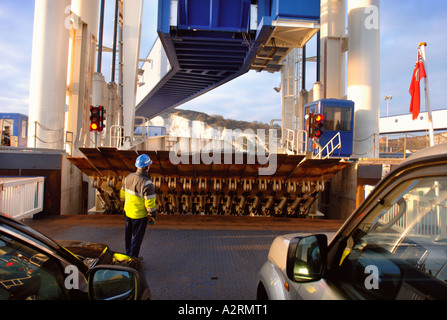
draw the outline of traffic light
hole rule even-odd
[[[317,114],[315,115],[314,116],[314,130],[313,135],[314,133],[315,138],[320,139],[323,134],[324,120],[324,116],[321,114]]]
[[[307,131],[309,138],[313,138],[314,136],[314,115],[315,114],[311,113],[307,115],[306,116],[306,125]]]
[[[91,106],[90,109],[90,132],[96,131],[97,132],[102,132],[104,128],[104,110],[103,106]]]

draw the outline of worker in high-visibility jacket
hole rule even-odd
[[[148,223],[154,225],[156,217],[156,196],[153,183],[148,175],[152,161],[148,155],[144,154],[137,158],[135,165],[137,167],[137,171],[128,175],[123,181],[120,193],[121,201],[124,201],[124,210],[126,218],[125,233],[125,240],[126,254],[133,257],[139,257],[140,248],[145,234]]]

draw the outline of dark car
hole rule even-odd
[[[325,234],[308,235],[292,234],[277,237],[270,248],[268,259],[259,272],[257,294],[258,299],[305,299],[310,300],[325,299],[375,299],[404,300],[447,299],[447,143],[424,150],[408,159],[381,181],[337,233],[329,244]]]
[[[82,242],[64,241],[58,243],[24,224],[0,214],[0,300],[119,300],[150,299],[151,295],[150,289],[145,279],[142,264],[139,260],[120,253],[115,253],[106,245]]]

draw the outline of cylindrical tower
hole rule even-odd
[[[368,158],[379,157],[378,149],[379,145],[380,93],[380,41],[379,0],[348,0],[348,34],[349,38],[348,51],[348,99],[355,102],[354,142],[353,149],[353,157]]]
[[[66,92],[67,67],[69,47],[70,9],[70,0],[35,0],[35,8],[33,42],[30,87],[29,121],[30,126],[28,146],[32,147],[52,149],[63,149],[64,119]]]
[[[322,98],[328,98],[343,99],[346,95],[346,71],[345,54],[346,48],[344,48],[346,33],[346,0],[321,0],[321,28],[320,32],[322,57],[320,64],[321,74],[321,80],[323,84],[322,91]]]

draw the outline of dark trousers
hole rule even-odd
[[[148,218],[136,219],[132,219],[126,216],[125,234],[125,238],[126,254],[133,257],[138,257],[139,255],[140,249],[146,230],[148,222]]]

